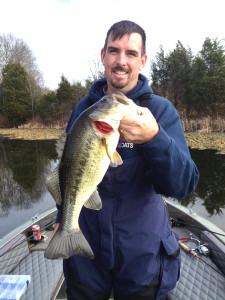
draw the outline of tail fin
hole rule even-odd
[[[66,229],[61,230],[59,229],[55,234],[51,240],[45,252],[45,257],[51,259],[57,259],[62,258],[66,259],[74,255],[78,255],[87,257],[88,258],[93,259],[94,255],[87,241],[81,231],[65,230]]]

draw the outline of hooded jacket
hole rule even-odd
[[[159,125],[159,132],[154,139],[144,144],[136,145],[120,138],[117,149],[123,160],[123,164],[114,169],[110,166],[98,188],[99,193],[102,200],[103,208],[99,211],[90,210],[83,207],[79,220],[80,226],[94,253],[96,262],[101,265],[103,270],[113,270],[114,282],[118,294],[127,294],[132,293],[145,286],[157,278],[157,299],[159,299],[174,287],[178,278],[180,263],[179,258],[170,256],[179,249],[176,237],[172,231],[168,218],[166,207],[161,195],[182,198],[193,192],[197,184],[199,175],[196,167],[190,155],[185,139],[178,113],[170,101],[154,94],[148,83],[147,78],[139,73],[139,79],[135,88],[128,92],[126,96],[132,99],[138,105],[142,105],[140,100],[144,94],[151,94],[149,108]],[[75,107],[70,118],[66,130],[68,134],[75,119],[79,116],[81,112],[104,96],[104,88],[106,84],[106,79],[101,79],[92,86],[87,97],[81,100]],[[75,256],[69,259],[70,272],[76,273],[77,280],[96,290],[103,290],[108,288],[109,283],[102,281],[102,286],[88,279],[90,272],[81,267],[85,259]],[[60,222],[60,209],[56,220]],[[67,274],[68,263],[64,270]]]

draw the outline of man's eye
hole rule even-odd
[[[110,53],[114,54],[112,53],[117,53],[118,52],[117,49],[112,49],[111,48]]]
[[[132,56],[136,57],[137,56],[136,53],[132,52],[128,52],[129,57],[130,56]]]

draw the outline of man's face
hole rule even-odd
[[[111,35],[109,35],[106,51],[102,48],[101,55],[102,62],[105,68],[105,74],[107,81],[108,86],[107,93],[112,93],[116,91],[120,91],[126,93],[136,86],[138,80],[138,76],[139,72],[144,66],[146,62],[147,58],[146,54],[142,55],[142,39],[140,34],[136,33],[132,33],[131,35],[125,35],[120,39],[113,41]]]

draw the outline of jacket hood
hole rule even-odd
[[[137,85],[131,90],[126,94],[127,97],[133,99],[133,100],[138,98],[142,95],[147,93],[151,93],[152,94],[153,92],[151,88],[148,84],[148,80],[143,74],[139,74],[138,81]],[[108,85],[107,84],[106,78],[102,78],[104,79],[101,79],[96,82],[91,86],[88,97],[93,104],[104,96],[104,87]]]

